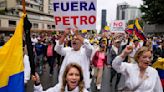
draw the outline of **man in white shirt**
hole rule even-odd
[[[90,84],[89,80],[90,74],[89,69],[90,63],[90,59],[92,51],[92,47],[93,48],[89,42],[89,40],[85,39],[84,40],[82,36],[78,34],[78,30],[75,30],[74,33],[73,40],[72,38],[71,45],[73,47],[64,47],[64,40],[66,37],[70,32],[70,30],[66,30],[57,43],[55,47],[56,52],[63,56],[64,56],[64,60],[63,60],[59,74],[59,83],[63,82],[62,81],[63,72],[64,72],[66,66],[71,63],[75,63],[79,64],[82,68],[84,77],[85,88],[88,89],[90,88]]]

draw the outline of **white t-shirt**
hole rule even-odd
[[[74,51],[73,48],[69,47],[65,47],[65,49],[63,45],[59,45],[59,43],[58,41],[55,47],[55,51],[59,53],[60,55],[64,56],[64,59],[62,63],[59,75],[59,82],[62,82],[62,77],[66,67],[68,64],[73,63],[79,64],[82,68],[84,77],[84,81],[85,85],[86,88],[90,88],[90,81],[89,83],[90,79],[89,81],[90,75],[89,69],[90,65],[90,59],[92,52],[93,47],[91,45],[89,42],[89,40],[85,39],[84,40],[83,45],[80,49],[79,51]]]

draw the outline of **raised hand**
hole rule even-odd
[[[128,44],[124,50],[124,54],[128,54],[127,55],[131,53],[133,51],[133,47],[129,45]]]
[[[127,45],[125,49],[123,51],[121,55],[122,58],[124,58],[133,51],[133,47],[129,45]]]
[[[78,27],[75,25],[74,24],[75,28],[73,30],[74,34],[77,35],[78,35]]]
[[[38,74],[39,73],[35,73],[35,75],[32,75],[32,81],[34,81],[35,85],[40,84],[40,78]]]
[[[66,28],[64,32],[64,34],[66,37],[69,33],[70,35],[70,32],[71,28]]]

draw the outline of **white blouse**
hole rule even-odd
[[[43,89],[41,85],[35,86],[34,87],[34,92],[62,92],[60,91],[61,89],[61,83],[59,83],[55,86],[50,88],[45,91],[43,91]],[[68,87],[66,85],[65,90],[64,92],[79,92],[79,87],[77,87],[73,90],[72,91],[68,91]],[[83,92],[88,92],[84,87]]]
[[[144,80],[140,79],[139,74],[140,74],[140,70],[138,66],[138,64],[134,64],[123,62],[122,62],[124,59],[122,57],[118,56],[113,60],[112,66],[117,72],[122,73],[125,77],[125,86],[129,88],[131,90],[135,89],[135,86],[136,88],[139,84],[140,86],[134,91],[137,92],[163,92],[162,86],[161,83],[157,70],[156,70],[153,68],[149,66],[148,67],[146,70],[145,75],[146,76],[148,77]],[[142,83],[140,82],[143,81]]]

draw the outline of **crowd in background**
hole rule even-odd
[[[116,76],[116,83],[114,86],[117,91],[118,87],[118,84],[122,75],[121,72],[117,72],[121,70],[114,68],[113,63],[115,58],[120,55],[127,46],[132,46],[133,51],[127,55],[123,61],[124,62],[133,64],[137,63],[135,59],[135,55],[138,50],[142,47],[144,46],[148,48],[152,53],[151,61],[153,61],[148,65],[150,66],[157,61],[159,57],[164,58],[164,35],[162,34],[157,36],[153,34],[148,34],[147,36],[147,40],[145,41],[139,40],[141,39],[134,38],[125,33],[113,33],[107,32],[100,34],[93,34],[89,33],[85,32],[87,33],[80,33],[80,34],[83,38],[88,40],[92,47],[92,52],[90,56],[89,55],[89,60],[88,64],[89,64],[88,72],[90,67],[90,73],[96,85],[98,91],[99,90],[101,89],[101,85],[102,77],[104,66],[106,66],[111,69],[110,85],[108,86],[112,86],[113,77]],[[35,59],[34,59],[36,67],[36,72],[41,76],[44,72],[45,66],[48,62],[50,68],[49,70],[49,74],[50,78],[52,76],[54,71],[54,67],[62,68],[63,60],[65,60],[66,56],[55,49],[58,44],[58,40],[60,43],[62,36],[63,38],[63,32],[56,32],[55,34],[49,33],[43,32],[45,33],[31,33],[31,38],[33,49]],[[68,48],[72,46],[72,42],[71,41],[75,39],[73,34],[67,34],[65,38],[61,40],[63,40],[63,46]],[[3,46],[12,35],[7,36],[3,35],[0,35],[0,47]],[[27,62],[28,60],[28,55],[26,49],[24,49],[25,54],[24,57],[24,61]],[[26,69],[29,74],[25,74],[27,75],[25,82],[26,83],[30,78],[30,69]],[[82,65],[81,65],[83,73],[84,75],[86,71],[87,70],[84,70]],[[84,82],[86,86],[88,84],[86,83],[85,82],[85,75],[84,78]],[[89,91],[89,86],[85,88]],[[27,48],[24,44],[24,48]],[[163,86],[164,88],[164,84],[162,84]]]

